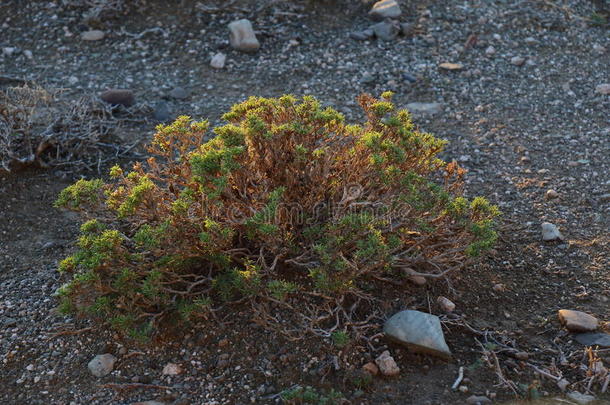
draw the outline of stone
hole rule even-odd
[[[425,285],[427,282],[426,278],[422,276],[412,275],[409,277],[409,281],[416,285],[421,286]]]
[[[558,311],[558,316],[561,323],[563,325],[571,332],[588,332],[593,331],[597,329],[599,323],[597,319],[591,315],[585,313],[580,311],[562,309]]]
[[[413,83],[417,82],[417,78],[414,76],[408,73],[403,73],[403,78],[408,81],[408,82]]]
[[[463,69],[463,65],[459,63],[455,63],[445,62],[440,64],[439,63],[439,68],[452,71],[459,70]]]
[[[220,52],[215,54],[212,58],[210,62],[210,66],[216,69],[220,69],[224,68],[226,60],[226,55]]]
[[[490,404],[493,402],[488,397],[484,396],[480,396],[472,395],[466,399],[466,403],[468,404],[475,405],[479,405]]]
[[[610,83],[604,83],[596,86],[595,91],[598,93],[606,95],[610,95]]]
[[[373,37],[374,33],[372,30],[368,29],[367,30],[350,32],[349,36],[350,38],[355,40],[362,41],[367,40]]]
[[[558,197],[559,195],[556,190],[550,189],[545,193],[545,197],[550,200],[551,199],[559,198]]]
[[[442,104],[434,102],[430,103],[420,102],[412,102],[414,103],[409,103],[405,106],[411,113],[416,114],[436,114],[442,111]]]
[[[459,391],[463,393],[467,393],[469,390],[468,386],[464,385],[460,385],[458,388]]]
[[[543,241],[550,241],[560,239],[558,240],[563,240],[564,238],[560,231],[559,230],[556,225],[555,225],[551,223],[545,222],[541,224],[542,233],[542,237]]]
[[[610,201],[610,193],[606,194],[601,195],[599,199],[601,203],[609,203]]]
[[[586,394],[582,394],[578,392],[571,392],[567,394],[568,398],[576,402],[577,404],[582,405],[586,405],[591,403],[595,401],[596,399],[594,396]]]
[[[413,352],[429,354],[435,356],[445,359],[450,359],[452,355],[445,341],[439,317],[434,315],[414,310],[404,310],[397,313],[385,322],[383,331],[388,338],[398,343],[405,345]]]
[[[104,354],[96,355],[88,364],[88,369],[94,376],[99,377],[103,377],[109,374],[113,371],[115,362],[117,361],[116,357],[111,354]]]
[[[103,92],[100,97],[104,101],[110,104],[115,105],[122,105],[127,107],[132,106],[135,102],[135,97],[134,93],[130,90],[126,89],[110,89]]]
[[[560,379],[557,383],[558,389],[559,387],[561,391],[565,391],[566,389],[569,385],[570,384],[568,380],[564,379]]]
[[[236,50],[244,52],[255,52],[260,48],[260,44],[254,32],[251,22],[246,19],[242,19],[230,23],[228,26],[230,33],[230,45]]]
[[[169,96],[175,99],[183,99],[188,98],[189,94],[184,88],[180,87],[176,87],[169,92]]]
[[[375,362],[379,369],[382,375],[389,376],[395,376],[400,373],[400,369],[396,363],[394,359],[386,349],[380,356],[375,359]]]
[[[598,346],[604,348],[610,348],[610,334],[604,333],[581,333],[575,335],[574,338],[577,342],[586,346]]]
[[[520,56],[514,56],[516,57],[512,57],[510,61],[511,64],[517,66],[522,66],[525,62],[525,58]]]
[[[445,297],[441,296],[437,297],[437,302],[441,308],[445,313],[449,313],[453,312],[455,308],[455,304],[452,301]]]
[[[377,20],[381,20],[387,18],[396,18],[400,16],[402,12],[398,4],[395,0],[382,0],[375,3],[372,8],[369,12],[369,16],[373,19]]]
[[[490,47],[486,48],[485,53],[487,56],[493,56],[496,52],[495,48],[493,46],[488,46]]]
[[[182,369],[180,365],[173,363],[167,363],[164,367],[162,371],[162,375],[168,375],[172,376],[177,375],[182,373]]]
[[[163,123],[169,121],[171,116],[171,111],[170,113],[169,105],[164,101],[159,101],[155,106],[153,113],[154,118],[158,121]]]
[[[398,35],[400,30],[396,25],[389,21],[384,21],[373,25],[369,28],[374,32],[374,34],[377,38],[382,40],[387,41],[395,39]]]
[[[4,47],[2,50],[3,54],[6,56],[10,57],[16,52],[16,48],[12,47]]]
[[[524,40],[524,42],[528,45],[532,45],[537,43],[538,42],[535,38],[531,37],[526,37]]]
[[[401,23],[400,25],[401,29],[401,33],[406,37],[411,37],[415,35],[416,31],[416,27],[414,24],[408,23]]]
[[[105,33],[103,31],[99,30],[89,30],[91,31],[86,31],[82,33],[81,34],[81,39],[85,41],[97,41],[101,40],[105,37]]]
[[[367,362],[362,368],[363,370],[371,375],[375,376],[379,373],[379,369],[376,364],[372,362]]]
[[[493,285],[493,290],[496,292],[504,292],[506,289],[504,284],[498,283]]]
[[[31,60],[32,58],[33,60],[33,55],[32,51],[28,50],[24,50],[23,53],[26,58]]]

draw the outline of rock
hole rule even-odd
[[[91,31],[86,31],[82,33],[81,34],[81,39],[85,41],[97,41],[102,39],[105,37],[105,33],[103,31],[99,30],[89,30]]]
[[[458,388],[459,391],[463,393],[467,393],[469,390],[469,388],[468,387],[464,385],[460,385]]]
[[[389,376],[394,376],[400,374],[400,369],[393,358],[387,350],[374,360],[379,369],[382,375]]]
[[[481,405],[488,404],[492,403],[491,399],[485,396],[480,396],[472,395],[466,399],[466,403],[468,404],[477,405]]]
[[[403,78],[411,83],[413,83],[417,82],[417,78],[414,76],[408,73],[403,73]]]
[[[211,60],[210,65],[212,67],[216,69],[220,69],[224,68],[226,60],[226,55],[222,53],[219,52],[214,55]]]
[[[598,322],[597,318],[583,312],[572,310],[562,309],[558,311],[558,316],[561,323],[563,325],[571,332],[587,332],[596,330],[598,327]]]
[[[162,371],[162,375],[168,375],[172,376],[177,375],[182,373],[182,369],[180,365],[173,363],[167,363],[164,367]]]
[[[439,63],[439,68],[452,71],[459,70],[463,69],[463,65],[459,63],[455,63],[445,62],[440,64]]]
[[[609,203],[610,201],[610,193],[606,194],[601,195],[599,199],[601,203]]]
[[[395,39],[398,35],[400,29],[390,21],[384,21],[376,24],[370,27],[376,37],[382,40],[387,41]]]
[[[422,312],[413,310],[404,310],[394,315],[384,323],[384,332],[389,339],[405,345],[414,352],[425,353],[440,357],[444,359],[451,359],[451,353],[445,341],[439,318],[437,316]]]
[[[606,95],[610,95],[610,83],[604,83],[596,86],[595,91],[602,94]]]
[[[425,277],[414,275],[413,275],[409,277],[409,281],[416,285],[421,286],[425,285],[427,281]]]
[[[369,29],[365,30],[352,32],[349,35],[352,39],[360,41],[368,40],[374,36],[374,34],[373,30]]]
[[[24,50],[23,53],[26,58],[31,60],[32,58],[33,60],[33,55],[32,51],[28,50]]]
[[[493,286],[493,290],[497,292],[504,292],[506,289],[504,284],[498,283]]]
[[[524,39],[524,42],[528,45],[532,45],[537,43],[538,42],[535,38],[531,37],[528,37]]]
[[[569,385],[570,384],[568,380],[564,379],[559,379],[561,380],[557,381],[557,386],[562,390],[560,391],[565,391],[566,389]]]
[[[542,237],[543,241],[550,241],[560,239],[558,240],[563,240],[564,238],[563,236],[555,225],[551,223],[545,222],[541,224],[542,233]]]
[[[375,3],[372,8],[369,12],[369,16],[373,19],[377,20],[381,20],[385,18],[396,18],[400,16],[402,12],[398,4],[395,0],[382,0]]]
[[[17,325],[17,320],[13,318],[8,317],[4,317],[2,321],[3,326],[6,327],[13,327]]]
[[[116,357],[111,354],[102,354],[100,355],[96,355],[88,364],[88,369],[94,376],[99,377],[103,377],[109,374],[113,371],[114,365],[116,361]]]
[[[400,25],[401,29],[401,33],[406,37],[410,37],[414,36],[416,32],[416,28],[414,24],[408,23],[401,23]]]
[[[610,334],[604,333],[581,333],[574,336],[574,339],[581,344],[588,346],[599,346],[603,348],[610,348]]]
[[[405,106],[411,113],[416,114],[436,114],[442,111],[442,104],[434,102],[433,103],[417,102],[409,103]]]
[[[122,105],[127,107],[132,106],[135,102],[135,97],[134,93],[130,90],[126,89],[110,89],[101,93],[101,99],[106,102],[113,105]]]
[[[230,45],[235,49],[244,52],[255,52],[260,48],[260,44],[255,35],[251,22],[246,19],[242,19],[230,23],[228,26],[230,33]]]
[[[164,101],[159,101],[155,106],[153,113],[154,118],[158,121],[163,123],[169,121],[171,116],[171,111],[170,113],[169,105]]]
[[[558,197],[559,195],[556,190],[550,189],[545,193],[545,197],[548,199],[554,199]]]
[[[487,56],[493,56],[496,52],[495,48],[493,46],[488,46],[490,47],[486,48],[485,53]]]
[[[514,56],[516,57],[512,57],[510,61],[511,64],[517,66],[522,66],[525,62],[525,58],[520,56]]]
[[[586,394],[582,394],[578,392],[571,392],[567,394],[567,397],[574,401],[580,405],[586,405],[591,403],[595,401],[596,399],[594,396]]]
[[[447,298],[442,296],[437,297],[437,302],[443,311],[447,313],[452,313],[455,308],[455,304]]]
[[[361,79],[360,78],[361,83],[366,84],[372,83],[375,81],[375,77],[371,74],[367,72],[365,73],[364,73]]]
[[[169,92],[169,96],[175,99],[184,99],[188,97],[189,95],[187,91],[184,88],[180,87],[176,87]]]
[[[379,369],[376,364],[372,362],[367,362],[362,368],[363,370],[371,375],[375,376],[376,375],[379,373]]]
[[[16,52],[16,48],[12,47],[4,47],[2,50],[2,52],[5,56],[10,57]]]

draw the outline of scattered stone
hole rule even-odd
[[[16,326],[17,322],[17,320],[13,318],[8,317],[4,317],[6,318],[3,318],[2,323],[4,327],[12,327]]]
[[[504,292],[506,289],[504,284],[498,283],[493,286],[493,290],[497,292]]]
[[[564,239],[563,235],[561,234],[556,225],[555,225],[551,223],[545,222],[541,224],[542,233],[542,237],[543,241],[562,240]]]
[[[416,114],[436,114],[442,111],[442,104],[434,102],[433,103],[417,102],[409,103],[405,106],[411,113]]]
[[[489,46],[485,51],[485,54],[488,56],[493,56],[496,52],[495,48],[493,46]]]
[[[155,106],[155,108],[153,112],[153,117],[158,121],[162,123],[164,123],[170,120],[171,114],[169,106],[166,101],[159,101]]]
[[[187,91],[184,88],[180,87],[176,87],[169,92],[169,96],[175,99],[184,99],[188,97],[189,95]]]
[[[521,66],[525,63],[526,59],[524,57],[518,56],[514,56],[516,57],[512,57],[510,61],[511,64],[517,66]]]
[[[460,385],[458,389],[459,391],[463,393],[467,393],[469,390],[469,388],[468,387],[464,385]]]
[[[403,73],[403,78],[408,81],[412,83],[413,83],[417,82],[417,78],[414,76],[408,73]]]
[[[85,41],[96,41],[101,40],[105,37],[105,33],[103,31],[99,30],[89,30],[91,31],[86,31],[81,34],[81,39]]]
[[[385,18],[396,18],[400,16],[402,12],[398,4],[395,0],[382,0],[375,3],[372,8],[369,12],[369,16],[373,19],[377,20],[381,20]]]
[[[528,37],[524,39],[524,42],[528,45],[532,45],[537,43],[538,42],[535,38],[531,37]]]
[[[220,52],[214,55],[211,60],[210,65],[212,67],[216,69],[220,69],[224,68],[226,60],[226,55]]]
[[[122,105],[127,107],[132,106],[135,102],[135,97],[134,93],[130,90],[126,89],[111,89],[103,92],[100,96],[102,100],[110,104],[115,105]]]
[[[225,338],[222,338],[218,343],[218,347],[225,347],[229,345],[229,340]]]
[[[409,277],[409,281],[410,281],[416,285],[421,286],[425,285],[427,282],[426,278],[422,276],[412,275]]]
[[[492,403],[491,399],[485,396],[480,396],[472,395],[466,399],[466,403],[468,404],[475,405],[481,405],[488,404]]]
[[[401,23],[400,25],[401,29],[401,33],[406,37],[411,37],[415,35],[416,31],[416,27],[414,24],[408,23]]]
[[[28,50],[24,50],[23,53],[26,58],[31,60],[32,58],[33,60],[33,55],[32,51]]]
[[[96,355],[88,364],[88,369],[94,376],[99,377],[103,377],[109,374],[113,371],[114,365],[116,361],[116,357],[111,354],[102,354],[100,355]]]
[[[595,401],[596,399],[594,396],[586,394],[582,394],[578,392],[571,392],[567,394],[567,397],[576,402],[580,405],[586,405],[591,403]]]
[[[375,77],[371,74],[367,72],[368,73],[364,73],[360,81],[364,84],[369,84],[374,82],[375,81]]]
[[[459,63],[455,63],[445,62],[440,64],[439,63],[439,68],[446,70],[454,71],[463,69],[463,65]]]
[[[529,353],[525,352],[518,352],[514,354],[514,357],[519,360],[524,361],[528,360],[529,356]]]
[[[449,313],[453,312],[455,308],[455,304],[452,301],[445,297],[441,296],[439,296],[437,300],[437,302],[440,306],[443,311],[447,313]]]
[[[177,375],[182,373],[182,369],[180,365],[173,363],[167,363],[164,367],[162,371],[162,375],[168,375],[172,376]]]
[[[588,332],[596,330],[598,327],[598,322],[597,318],[583,312],[572,310],[567,310],[563,309],[558,311],[558,316],[561,323],[563,325],[571,332]]]
[[[379,373],[379,369],[376,364],[372,362],[367,362],[362,368],[363,370],[371,375],[375,376]]]
[[[545,197],[548,199],[553,199],[558,198],[559,195],[556,190],[550,189],[546,191]]]
[[[386,350],[380,356],[375,359],[375,362],[379,369],[382,375],[389,376],[394,376],[400,374],[400,369],[396,363],[394,359],[390,354],[390,352]]]
[[[244,52],[255,52],[260,48],[260,44],[254,32],[251,22],[246,19],[242,19],[230,23],[228,26],[230,33],[230,45],[235,49]]]
[[[570,384],[568,380],[564,379],[559,379],[561,380],[557,381],[557,386],[562,390],[560,391],[565,391],[569,385]]]
[[[6,47],[2,49],[4,55],[9,57],[13,55],[16,51],[16,48],[12,47]]]
[[[605,84],[600,84],[596,86],[596,92],[606,95],[610,95],[610,83],[603,83]]]
[[[445,341],[440,321],[437,316],[422,312],[413,310],[404,310],[397,313],[385,322],[383,330],[386,336],[392,340],[405,345],[414,352],[425,353],[440,357],[444,359],[451,359],[451,353]]]
[[[391,22],[386,20],[387,21],[380,22],[370,27],[376,37],[382,40],[387,41],[395,39],[398,35],[399,29],[396,25]]]
[[[604,333],[581,333],[574,336],[575,340],[581,344],[588,346],[598,346],[604,348],[610,348],[610,334]]]
[[[600,196],[600,202],[605,203],[606,203],[610,202],[610,193],[606,194],[604,194]]]

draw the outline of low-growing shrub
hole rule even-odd
[[[341,114],[308,96],[298,100],[290,95],[272,99],[253,97],[235,106],[222,117],[229,123],[215,128],[216,138],[203,142],[209,124],[182,116],[169,126],[158,125],[146,164],[135,164],[129,173],[116,166],[110,170],[111,181],[81,180],[62,191],[55,205],[83,212],[88,221],[83,224],[77,251],[60,263],[60,271],[71,274],[71,280],[58,291],[63,309],[100,318],[135,337],[147,336],[164,325],[205,320],[230,305],[249,303],[257,320],[268,325],[281,325],[279,313],[287,309],[296,314],[296,321],[279,329],[294,337],[306,330],[329,338],[337,344],[347,343],[348,331],[368,324],[372,311],[358,311],[359,304],[376,302],[392,291],[406,288],[407,280],[414,275],[440,280],[458,272],[493,244],[496,236],[493,227],[498,210],[481,197],[468,200],[462,196],[463,170],[454,163],[445,163],[437,157],[445,142],[414,128],[407,110],[395,110],[388,92],[380,100],[364,94],[358,98],[367,118],[363,125],[348,125]]]

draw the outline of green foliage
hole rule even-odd
[[[59,263],[59,269],[70,281],[58,291],[61,309],[100,319],[126,335],[145,341],[158,331],[161,323],[204,322],[212,312],[245,302],[255,306],[268,304],[285,308],[327,308],[330,302],[354,303],[352,298],[373,295],[382,300],[387,288],[398,288],[410,269],[426,272],[458,271],[491,247],[496,239],[495,219],[500,212],[484,198],[465,199],[461,194],[463,171],[454,163],[447,164],[437,157],[446,142],[416,130],[407,111],[394,108],[389,91],[379,99],[364,95],[358,98],[367,118],[361,125],[347,125],[342,114],[310,97],[251,98],[234,106],[223,116],[227,123],[212,130],[217,137],[204,143],[208,121],[195,122],[183,115],[170,125],[159,125],[148,149],[152,155],[145,164],[136,163],[129,172],[115,166],[110,169],[109,181],[81,179],[61,192],[55,206],[81,211],[89,220],[82,225],[76,251]],[[341,325],[330,338],[338,348],[349,344],[350,329]],[[299,396],[314,395],[301,388]],[[443,177],[442,183],[431,180]]]

